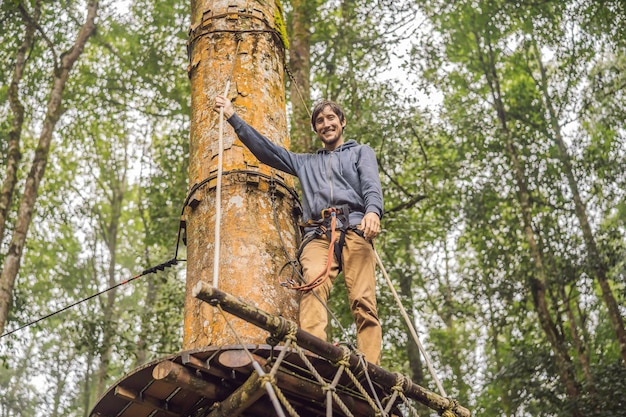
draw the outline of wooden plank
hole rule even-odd
[[[140,395],[133,390],[124,387],[120,385],[115,387],[115,396],[125,399],[131,402],[145,406],[147,408],[151,408],[172,417],[178,417],[182,414],[184,410],[174,408],[169,406],[168,402],[158,398],[145,394]]]

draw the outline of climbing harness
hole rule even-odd
[[[327,260],[325,268],[318,276],[307,283],[301,284],[297,284],[292,278],[282,281],[281,285],[291,289],[304,292],[313,290],[324,283],[329,277],[333,261],[336,257],[340,272],[342,269],[342,250],[345,243],[345,236],[348,231],[355,228],[350,226],[349,217],[350,210],[348,204],[337,207],[332,207],[321,210],[321,220],[316,221],[310,220],[302,226],[305,228],[316,227],[313,231],[309,232],[300,246],[295,260],[299,260],[306,245],[315,239],[325,235],[329,242]],[[336,225],[339,220],[340,226]]]

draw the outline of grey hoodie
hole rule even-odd
[[[350,208],[350,225],[357,226],[367,212],[375,212],[381,219],[383,214],[383,201],[382,192],[375,154],[371,147],[359,144],[353,140],[347,141],[332,152],[321,148],[317,153],[307,154],[295,153],[273,143],[241,119],[236,113],[228,119],[239,138],[262,163],[299,178],[302,190],[303,220],[319,220],[323,209],[347,204]]]

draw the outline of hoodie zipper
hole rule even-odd
[[[328,164],[327,171],[327,175],[329,183],[330,189],[330,198],[329,207],[333,207],[334,197],[333,177],[332,172],[332,161],[334,152],[332,150],[329,154]]]

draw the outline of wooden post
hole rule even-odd
[[[239,115],[262,133],[283,146],[288,146],[284,77],[284,54],[282,15],[277,2],[241,0],[192,0],[192,17],[188,46],[190,63],[188,70],[191,82],[191,124],[188,204],[184,211],[187,245],[187,280],[183,348],[190,349],[204,346],[246,343],[264,343],[267,334],[253,325],[237,320],[232,322],[242,339],[237,339],[221,317],[211,306],[196,299],[190,293],[197,281],[214,282],[213,261],[216,240],[220,241],[218,287],[264,310],[293,319],[297,311],[296,295],[279,285],[278,271],[296,251],[297,226],[293,213],[297,202],[292,179],[261,164],[238,140],[231,127],[225,121],[223,140],[224,145],[221,196],[221,219],[216,219],[216,175],[218,168],[219,115],[212,110],[214,96],[223,94],[229,80],[228,98],[232,100]],[[216,221],[221,221],[219,240],[214,236]]]

